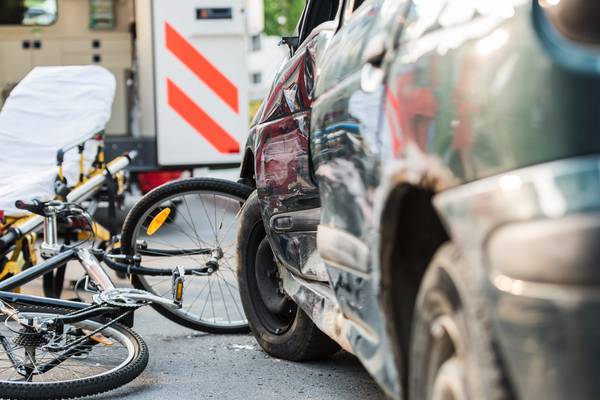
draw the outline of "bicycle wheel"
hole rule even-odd
[[[109,391],[128,383],[137,377],[145,368],[148,362],[148,350],[142,339],[130,329],[118,324],[106,328],[90,339],[75,343],[104,324],[90,320],[65,325],[62,331],[49,331],[43,333],[24,327],[6,315],[0,314],[0,397],[7,399],[32,400],[72,398],[92,395]],[[31,321],[46,320],[72,311],[58,308],[36,307],[19,308],[19,316]],[[70,349],[60,352],[49,351],[46,346],[50,344],[73,345]]]
[[[253,190],[245,185],[223,180],[204,178],[193,178],[168,183],[148,193],[132,208],[125,221],[121,237],[122,254],[141,256],[141,265],[148,268],[172,269],[177,266],[188,268],[203,268],[210,262],[215,271],[209,276],[187,275],[184,287],[183,307],[179,310],[156,304],[152,305],[157,311],[174,322],[192,329],[215,333],[245,333],[249,331],[239,296],[236,253],[238,216],[241,206]],[[133,275],[132,280],[133,286],[160,296],[171,295],[171,277]]]

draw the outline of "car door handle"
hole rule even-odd
[[[370,38],[364,51],[362,59],[363,64],[370,64],[378,67],[382,65],[386,53],[387,47],[386,45],[387,39],[386,35],[379,34]]]
[[[376,91],[383,83],[385,77],[385,73],[382,67],[383,61],[385,57],[387,49],[386,44],[386,36],[380,34],[372,37],[367,44],[367,45],[363,54],[363,66],[361,72],[361,88],[364,92],[371,93]]]
[[[363,92],[370,93],[376,92],[382,85],[384,81],[385,77],[385,73],[383,69],[379,66],[374,66],[373,64],[367,63],[362,67],[360,79],[361,81],[361,88]]]

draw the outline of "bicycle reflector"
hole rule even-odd
[[[182,303],[184,286],[185,276],[185,270],[182,266],[178,266],[173,270],[172,281],[173,299],[175,304],[181,308]]]
[[[158,213],[152,220],[147,229],[147,233],[150,237],[151,236],[159,230],[165,222],[169,216],[171,212],[171,209],[167,207]]]
[[[176,291],[175,300],[177,303],[181,303],[183,296],[183,283],[184,283],[183,279],[178,279],[176,285]]]

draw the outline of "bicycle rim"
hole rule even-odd
[[[119,327],[107,327],[99,334],[94,336],[95,340],[87,340],[76,346],[77,353],[63,359],[63,352],[52,352],[44,348],[49,337],[29,332],[24,332],[23,328],[13,320],[3,316],[0,326],[0,339],[4,342],[0,349],[0,385],[25,386],[32,389],[36,387],[41,389],[47,385],[55,386],[59,384],[65,388],[64,396],[70,395],[69,385],[79,386],[84,383],[88,384],[97,381],[103,381],[128,366],[139,354],[137,347],[131,337],[124,333],[124,329]],[[87,320],[82,322],[65,325],[65,334],[61,335],[63,345],[78,339],[88,332],[90,333],[102,326],[99,322]],[[37,312],[21,312],[20,316],[27,319],[43,319],[54,318],[57,314]],[[56,362],[58,364],[44,373],[46,367]],[[26,367],[18,370],[17,366]]]
[[[143,243],[156,256],[142,255],[141,265],[150,268],[173,268],[178,265],[187,268],[200,268],[205,267],[213,255],[209,254],[179,255],[158,254],[161,250],[200,249],[200,248],[218,250],[222,253],[216,271],[209,276],[187,275],[184,287],[183,307],[179,310],[171,309],[167,311],[196,327],[214,332],[242,329],[248,326],[240,300],[237,278],[236,238],[239,211],[245,199],[232,194],[205,190],[192,189],[165,197],[148,208],[137,222],[134,229],[131,243]],[[136,278],[147,291],[164,297],[172,293],[171,277],[138,276]],[[161,211],[168,214],[164,222],[156,232],[150,234],[149,228],[153,220]],[[140,251],[136,245],[136,252]]]

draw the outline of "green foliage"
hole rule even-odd
[[[265,18],[265,31],[267,35],[280,36],[290,36],[294,34],[297,25],[305,5],[305,0],[264,0]]]
[[[262,105],[262,100],[250,100],[249,105],[249,123],[251,123],[254,118],[259,110],[261,105]]]

